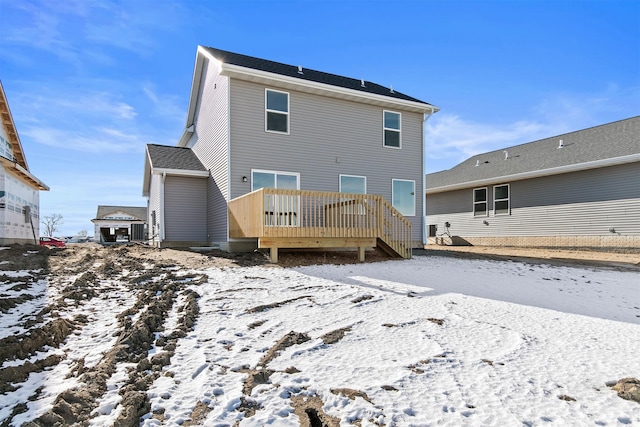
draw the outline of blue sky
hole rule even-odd
[[[31,171],[52,189],[41,193],[41,216],[59,213],[65,217],[59,235],[72,235],[84,229],[91,233],[98,204],[145,206],[147,200],[141,197],[145,143],[175,145],[184,127],[193,67],[198,44],[379,83],[442,108],[426,122],[426,172],[444,170],[475,154],[640,115],[640,1],[384,1],[380,0],[300,1],[112,1],[66,0],[28,1],[0,0],[0,74]]]

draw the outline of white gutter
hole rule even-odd
[[[423,161],[422,174],[422,188],[425,193],[425,197],[422,197],[422,202],[423,206],[422,211],[423,212],[422,219],[422,230],[423,246],[427,244],[426,223],[426,171],[425,152],[424,148],[426,143],[425,138],[425,126],[428,119],[436,112],[433,108],[430,113],[425,115],[423,119],[422,134],[423,154],[422,163]]]
[[[438,107],[427,104],[395,98],[383,95],[369,93],[361,91],[298,78],[244,67],[231,64],[221,63],[221,74],[231,74],[253,76],[289,84],[317,89],[337,94],[346,95],[378,102],[401,106],[408,108],[417,109],[425,113],[439,111]]]
[[[461,183],[432,188],[427,190],[425,194],[433,194],[479,186],[510,181],[515,181],[534,178],[579,171],[631,163],[640,161],[640,153],[630,155],[575,164],[514,174]]]
[[[153,168],[153,174],[162,174],[163,176],[168,175],[178,176],[197,177],[209,177],[209,171],[184,170],[180,169],[158,168]]]

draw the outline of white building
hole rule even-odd
[[[117,206],[109,206],[99,205],[97,211],[96,218],[92,219],[94,226],[94,241],[105,244],[114,243],[120,243],[132,241],[141,241],[145,239],[146,227],[147,207]]]
[[[6,97],[1,81],[0,84],[0,115],[2,123],[0,130],[0,244],[25,243],[38,243],[40,217],[39,190],[49,191],[49,187],[30,173],[26,159]]]

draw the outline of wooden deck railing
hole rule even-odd
[[[405,218],[382,197],[378,195],[275,189],[263,188],[229,201],[229,234],[231,238],[290,239],[294,242],[303,239],[322,238],[329,242],[335,242],[339,239],[379,239],[399,255],[406,258],[411,258],[411,223]]]

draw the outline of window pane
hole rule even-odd
[[[395,131],[387,130],[385,130],[385,139],[384,144],[385,146],[394,147],[400,147],[400,133]]]
[[[385,110],[384,115],[384,127],[387,128],[395,129],[399,131],[400,129],[400,115],[399,113],[387,112]]]
[[[287,125],[287,120],[288,116],[285,114],[267,112],[267,130],[281,132],[288,132]]]
[[[393,195],[393,205],[402,215],[411,216],[415,216],[415,183],[411,181],[394,180],[392,189]]]
[[[340,191],[344,193],[366,194],[366,181],[364,177],[346,176],[340,176]]]
[[[284,112],[288,112],[288,94],[284,93],[271,91],[267,91],[267,110],[274,110]]]
[[[480,202],[487,201],[487,190],[485,189],[476,189],[478,190],[474,190],[474,202]]]
[[[289,175],[277,174],[277,188],[282,189],[291,189],[296,190],[298,187],[298,181],[296,175]]]
[[[477,203],[475,204],[474,205],[474,216],[486,216],[487,212],[487,204],[485,203]]]
[[[494,187],[494,199],[506,199],[509,197],[508,190],[508,186],[504,185],[505,186]]]
[[[509,207],[509,202],[505,200],[506,201],[499,201],[495,202],[495,213],[508,213]]]
[[[252,183],[252,191],[262,188],[275,188],[275,174],[271,173],[261,172],[253,172]]]

